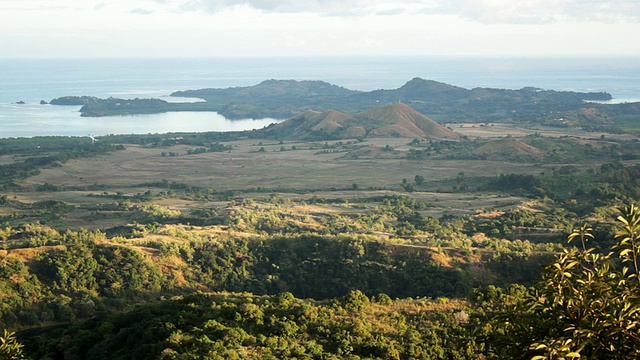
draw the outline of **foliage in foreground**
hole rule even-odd
[[[19,360],[25,358],[22,349],[23,345],[18,342],[13,332],[10,332],[5,329],[0,337],[0,360]]]
[[[569,241],[580,237],[581,249],[565,250],[544,272],[542,281],[511,311],[505,312],[499,320],[501,331],[498,337],[496,347],[503,358],[524,359],[640,359],[640,290],[638,272],[638,242],[640,238],[640,209],[633,204],[619,209],[621,214],[618,218],[620,229],[616,235],[616,243],[608,254],[595,253],[594,248],[587,248],[586,241],[592,237],[590,228],[585,225],[569,236]]]

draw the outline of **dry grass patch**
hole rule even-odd
[[[453,267],[452,259],[449,256],[444,253],[440,253],[436,252],[431,255],[431,259],[437,264],[442,267],[450,268],[454,268]]]
[[[13,249],[7,250],[6,258],[12,257],[22,262],[28,262],[33,260],[45,252],[49,252],[53,250],[58,250],[62,251],[68,248],[64,245],[56,245],[54,246],[46,246],[25,248]]]
[[[0,155],[0,165],[9,165],[15,163],[17,159],[16,159],[15,155],[11,154],[9,155]]]
[[[388,313],[392,311],[400,312],[408,314],[418,314],[425,311],[436,311],[440,312],[456,310],[467,308],[470,304],[466,300],[442,298],[436,299],[399,299],[394,301],[392,305],[382,306],[381,313]]]
[[[496,218],[501,216],[505,214],[505,212],[503,211],[494,210],[492,211],[487,212],[481,211],[477,212],[476,216],[484,218]]]
[[[539,134],[546,137],[550,137],[573,136],[585,139],[596,139],[604,135],[608,138],[612,138],[624,140],[630,140],[638,137],[633,135],[625,134],[616,134],[601,132],[593,132],[587,131],[577,128],[561,128],[538,125],[531,127],[522,127],[515,124],[493,123],[485,123],[481,124],[473,123],[464,123],[460,124],[448,124],[457,132],[472,138],[497,138],[506,137],[510,135],[514,137],[523,137],[529,135]]]

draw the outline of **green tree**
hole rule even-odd
[[[623,268],[624,275],[635,278],[640,283],[640,271],[638,263],[638,241],[640,238],[640,209],[634,204],[622,207],[618,209],[621,214],[617,219],[622,224],[621,228],[616,234],[617,243],[614,245],[614,249],[618,251],[619,257],[623,259],[623,263],[631,263],[634,271],[632,274],[627,266]]]
[[[497,324],[499,329],[495,343],[496,353],[500,358],[527,359],[640,359],[640,291],[636,273],[624,264],[629,261],[637,265],[635,252],[640,226],[640,215],[637,207],[633,205],[620,208],[619,224],[620,228],[616,235],[617,243],[612,247],[617,253],[599,254],[592,248],[585,248],[586,240],[593,237],[587,225],[574,231],[569,237],[569,241],[581,237],[583,250],[574,249],[564,250],[544,272],[542,281],[519,301],[513,310],[506,310],[498,318]],[[615,259],[615,254],[623,259],[622,269]]]
[[[589,238],[593,238],[592,231],[594,230],[588,226],[588,224],[584,223],[581,228],[573,230],[573,231],[568,237],[568,241],[571,242],[574,238],[579,237],[581,241],[583,251],[587,250],[586,246],[586,242]]]
[[[10,332],[5,329],[0,337],[0,360],[12,360],[25,359],[22,348],[24,346],[16,340],[14,332]]]

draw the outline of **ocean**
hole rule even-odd
[[[155,97],[175,101],[166,97],[172,92],[179,90],[253,85],[269,79],[322,80],[351,89],[364,91],[398,88],[414,77],[439,81],[466,88],[484,87],[516,89],[528,86],[557,90],[588,91],[606,91],[612,94],[614,102],[640,102],[640,58],[562,59],[539,58],[405,57],[317,57],[259,58],[163,59],[44,59],[30,60],[0,59],[0,138],[44,136],[52,135],[75,136],[117,134],[248,130],[262,127],[283,119],[260,119],[228,120],[216,113],[204,113],[190,112],[87,118],[79,117],[79,107],[40,105],[40,101],[68,95],[87,95],[100,97],[141,98]]]

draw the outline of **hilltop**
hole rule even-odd
[[[307,111],[291,118],[279,124],[273,125],[262,131],[268,136],[274,136],[287,139],[343,139],[350,138],[383,137],[430,138],[456,140],[461,138],[458,134],[417,111],[408,105],[400,103],[386,105],[369,110],[353,114],[349,114],[333,110],[321,112],[315,111]]]

